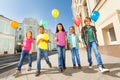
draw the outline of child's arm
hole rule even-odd
[[[31,45],[31,49],[29,53],[32,54],[33,48],[33,42]]]
[[[68,43],[67,39],[67,35],[65,35],[65,39],[66,43],[65,47],[67,50],[67,43]]]

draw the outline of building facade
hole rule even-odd
[[[12,28],[11,29],[10,23],[11,19],[9,19],[1,15],[0,16],[0,55],[7,54],[7,53],[12,54],[14,53],[15,45],[15,32],[16,30]]]
[[[76,14],[80,16],[82,20],[83,21],[86,16],[90,16],[91,13],[96,10],[99,11],[100,15],[100,16],[97,22],[94,23],[93,21],[93,25],[95,25],[96,26],[98,39],[100,45],[102,50],[104,50],[105,53],[110,54],[116,53],[116,55],[118,55],[118,51],[120,51],[119,49],[120,45],[120,35],[119,37],[120,29],[120,4],[119,6],[120,0],[114,0],[116,1],[110,0],[72,0],[72,2],[78,1],[81,3],[78,3],[74,4],[75,5],[81,4],[80,5],[82,6],[78,7],[81,9],[78,11],[74,11],[74,9],[72,6],[73,11],[73,15],[76,16]],[[80,26],[81,27],[85,24],[82,22]],[[72,5],[73,6],[73,3]]]

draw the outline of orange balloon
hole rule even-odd
[[[11,27],[17,29],[19,25],[17,21],[14,20],[10,22]]]

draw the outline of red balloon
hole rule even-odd
[[[78,28],[81,22],[81,18],[80,17],[76,17],[75,19],[74,17],[74,23]]]

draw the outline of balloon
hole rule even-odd
[[[52,11],[52,15],[55,19],[56,18],[59,16],[59,10],[57,9],[53,9]]]
[[[97,11],[93,11],[90,16],[90,17],[95,23],[97,21],[100,16],[100,13]]]
[[[46,27],[47,25],[47,21],[45,20],[41,20],[40,23],[40,25]]]
[[[14,20],[10,22],[11,27],[17,29],[19,25],[20,24],[16,21]]]
[[[76,25],[78,28],[81,22],[81,18],[79,17],[75,17],[77,18],[73,18],[75,19],[73,20],[75,25]]]

